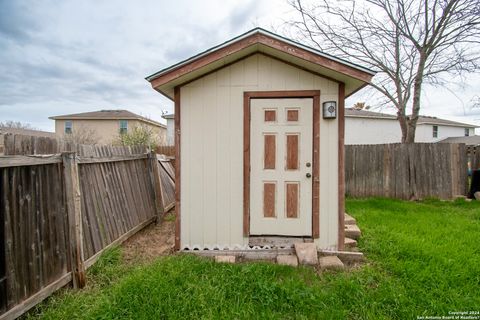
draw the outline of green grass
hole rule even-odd
[[[66,319],[280,319],[415,319],[419,316],[441,316],[453,311],[480,310],[480,202],[443,202],[432,200],[417,203],[383,199],[347,199],[347,209],[357,220],[364,234],[359,244],[369,262],[360,268],[346,272],[317,274],[309,268],[293,268],[265,263],[249,263],[232,265],[216,264],[209,260],[191,256],[181,255],[161,258],[148,265],[128,266],[122,263],[120,248],[110,251],[88,272],[89,288],[78,292],[68,289],[60,291],[28,314],[26,318]]]

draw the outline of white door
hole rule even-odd
[[[312,236],[312,147],[313,99],[294,99],[285,98],[281,99],[251,99],[250,156],[250,235],[269,235]]]

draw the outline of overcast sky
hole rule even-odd
[[[126,109],[161,122],[162,110],[172,111],[173,103],[153,90],[144,77],[244,32],[256,26],[270,29],[295,15],[285,0],[241,0],[195,1],[177,0],[173,2],[154,0],[130,1],[71,0],[61,1],[38,1],[0,0],[0,121],[11,120],[26,122],[40,129],[54,131],[54,125],[49,116],[105,109]],[[475,94],[480,94],[480,76],[474,75],[466,78],[462,85],[451,83],[447,89],[425,88],[421,113],[480,125],[480,109],[472,109],[470,101]],[[358,100],[365,100],[365,96],[355,95],[347,101],[347,107]]]

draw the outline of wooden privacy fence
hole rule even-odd
[[[470,169],[475,170],[480,170],[480,146],[470,146],[468,147],[467,148],[467,154],[468,160],[470,167]]]
[[[416,143],[412,144],[355,145],[345,146],[345,172],[346,194],[355,197],[379,196],[406,199],[420,199],[428,197],[435,197],[443,199],[451,199],[459,195],[467,195],[467,159],[466,148],[464,144],[432,144]]]
[[[121,146],[99,145],[88,145],[78,144],[54,138],[24,135],[18,134],[6,134],[4,137],[4,155],[34,155],[55,154],[68,151],[76,152],[79,156],[95,157],[136,154],[145,153],[147,150],[145,146]]]
[[[61,287],[72,281],[75,288],[85,285],[85,270],[95,262],[103,251],[123,241],[156,219],[163,211],[159,165],[155,154],[110,155],[114,152],[105,150],[110,156],[99,157],[81,156],[75,153],[46,156],[10,156],[0,157],[0,218],[3,223],[0,228],[0,319],[14,319]]]
[[[175,155],[175,146],[158,146],[155,148],[155,152],[158,154],[162,154],[169,157],[174,157]]]

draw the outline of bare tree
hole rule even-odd
[[[424,82],[436,85],[445,85],[445,75],[452,77],[480,70],[480,1],[476,0],[366,0],[359,6],[359,1],[349,0],[336,1],[326,0],[318,0],[307,3],[301,0],[289,0],[291,5],[299,12],[300,19],[290,22],[302,36],[308,38],[321,50],[366,66],[378,72],[371,86],[383,95],[385,103],[391,104],[395,107],[402,132],[402,143],[414,143],[416,126],[421,106],[421,91]]]
[[[472,109],[476,108],[480,109],[480,96],[477,95],[475,96],[470,100],[471,106]]]
[[[6,120],[8,121],[0,122],[0,127],[16,129],[22,129],[35,130],[39,130],[28,123],[24,123],[19,121]]]
[[[78,127],[75,127],[73,131],[71,133],[67,133],[63,136],[65,141],[71,143],[78,144],[93,145],[98,144],[99,140],[99,138],[95,130],[91,129],[81,126]]]
[[[369,110],[371,107],[364,102],[358,102],[354,104],[353,107],[354,110]]]

